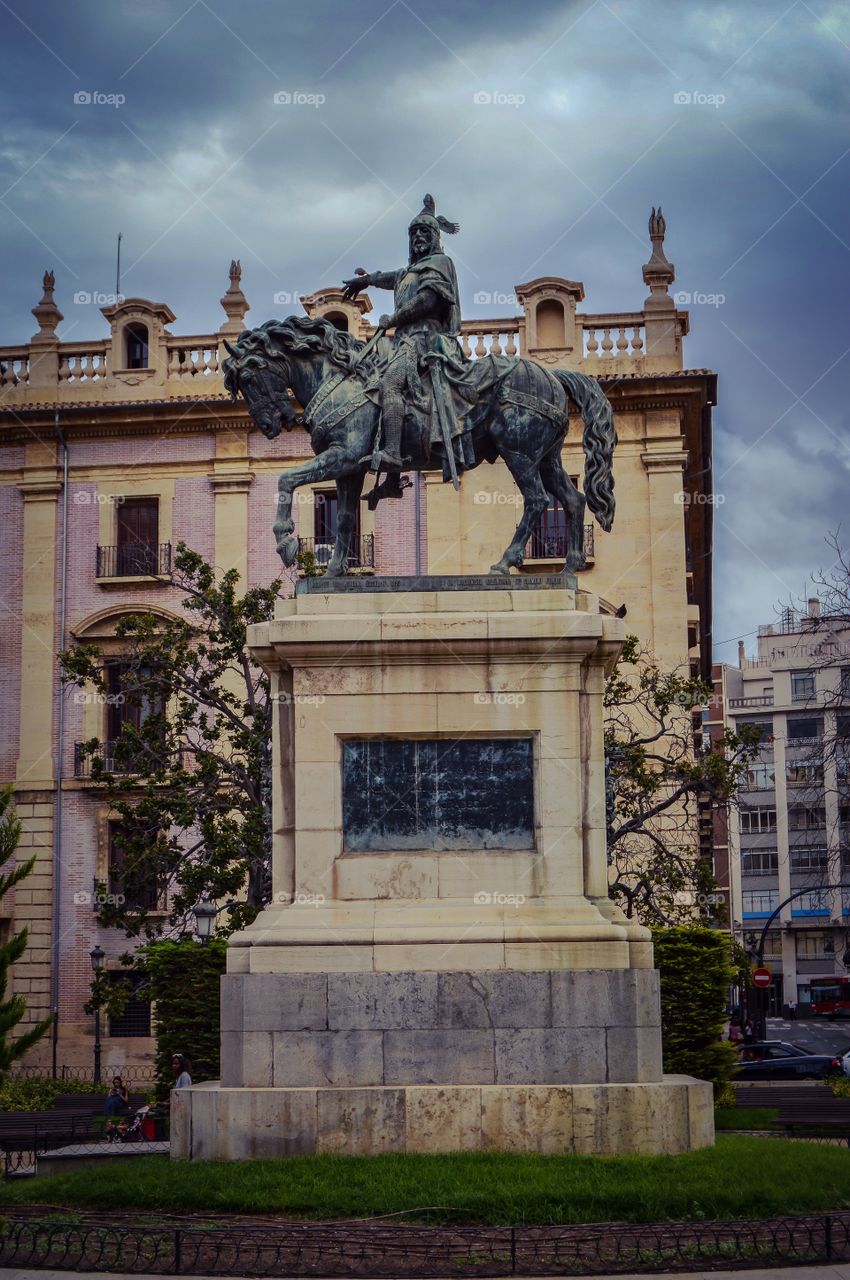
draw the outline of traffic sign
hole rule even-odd
[[[771,973],[769,969],[762,966],[754,969],[752,975],[754,985],[758,988],[768,988],[771,984]]]

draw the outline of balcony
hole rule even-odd
[[[354,537],[351,542],[348,562],[349,568],[375,568],[374,547],[374,534],[366,534]],[[299,538],[299,554],[313,554],[318,567],[325,568],[333,555],[334,543],[310,538]]]
[[[118,774],[133,774],[132,761],[116,759],[117,740],[108,740],[99,744],[98,756],[103,759],[105,772]],[[86,744],[78,741],[74,746],[74,777],[80,779],[90,779],[92,775],[92,765],[93,757],[85,749]],[[191,768],[195,760],[193,749],[184,746],[174,752],[170,758],[170,767],[176,769]]]
[[[567,553],[567,530],[555,530],[537,529],[533,533],[526,547],[526,562],[547,560],[564,561]],[[584,545],[585,557],[588,563],[595,559],[594,525],[588,523],[584,528]]]
[[[754,696],[749,696],[738,698],[729,698],[729,705],[730,709],[755,707],[766,707],[773,706],[774,702],[773,693]]]
[[[157,544],[132,543],[125,545],[97,546],[96,575],[98,580],[120,579],[144,577],[149,578],[170,578],[172,564],[172,548],[170,543]]]

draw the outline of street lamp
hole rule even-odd
[[[204,897],[196,905],[193,910],[196,923],[196,930],[202,945],[207,943],[212,934],[217,914],[217,909],[214,904]]]
[[[94,1068],[94,1083],[101,1083],[101,1050],[100,1027],[100,992],[99,987],[96,992],[96,999],[94,1015],[95,1021]],[[102,971],[105,959],[105,951],[97,943],[90,953],[91,966],[96,978]]]

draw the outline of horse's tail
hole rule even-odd
[[[584,491],[588,506],[602,528],[608,532],[613,524],[615,509],[614,484],[612,469],[613,452],[618,440],[611,404],[602,391],[596,379],[581,373],[551,368],[551,373],[559,380],[579,410],[584,421],[583,443],[586,459],[584,482]]]

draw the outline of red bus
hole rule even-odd
[[[850,1017],[850,976],[833,976],[821,978],[812,978],[809,985],[812,1011],[817,1015],[836,1017]]]

